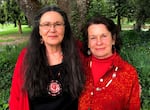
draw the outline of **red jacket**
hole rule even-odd
[[[136,71],[135,68],[126,62],[117,54],[114,59],[113,61],[113,65],[114,69],[112,69],[109,73],[104,76],[104,81],[102,82],[98,82],[95,86],[93,83],[93,77],[91,73],[90,63],[89,62],[91,61],[91,57],[84,59],[85,68],[86,74],[87,77],[84,91],[83,91],[79,100],[79,110],[140,110],[140,104],[139,85],[138,76]],[[116,72],[116,77],[112,79],[112,75],[115,71],[116,66],[118,69]],[[110,85],[106,87],[107,84]],[[110,81],[110,84],[107,83]],[[109,80],[113,79],[112,80],[112,81]]]
[[[21,69],[23,61],[26,51],[26,49],[23,49],[18,58],[17,62],[15,66],[14,72],[12,80],[12,84],[10,92],[9,107],[10,110],[29,110],[29,107],[28,96],[27,92],[22,90],[23,80],[23,76],[22,78],[23,72],[22,74]]]

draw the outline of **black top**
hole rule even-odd
[[[53,75],[50,79],[50,83],[48,84],[47,92],[46,90],[44,95],[43,93],[41,96],[37,96],[35,97],[29,98],[30,108],[30,110],[77,110],[78,108],[78,99],[72,99],[72,98],[68,91],[69,91],[67,85],[64,85],[64,80],[63,80],[65,76],[65,74],[66,74],[64,69],[63,64],[59,64],[59,65],[50,66],[50,69],[53,74]],[[49,86],[49,85],[50,84],[56,84],[58,89],[55,89],[55,85],[54,88],[54,93],[53,90],[53,86]]]

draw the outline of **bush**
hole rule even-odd
[[[9,45],[2,47],[1,46],[0,59],[0,74],[1,72],[0,77],[0,110],[7,110],[8,108],[9,93],[10,91],[11,81],[12,75],[14,68],[18,55],[23,47],[26,45],[24,44],[22,44],[17,46],[15,45]]]
[[[123,46],[121,52],[122,57],[128,61],[130,63],[137,69],[139,76],[140,82],[142,87],[141,102],[141,106],[142,110],[148,110],[150,107],[150,82],[150,63],[150,32],[139,32],[139,33],[132,31],[126,31],[128,32],[123,32],[121,33],[121,37],[123,42]]]

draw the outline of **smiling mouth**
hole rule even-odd
[[[54,35],[56,36],[47,36],[51,38],[56,38],[58,36]]]
[[[96,48],[96,50],[104,50],[106,48]]]

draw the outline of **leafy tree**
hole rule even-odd
[[[150,18],[150,1],[148,0],[141,0],[143,1],[139,0],[134,0],[135,5],[134,3],[135,9],[135,15],[134,13],[135,17],[134,15],[136,21],[135,28],[135,30],[140,31],[141,30],[141,26],[145,23],[146,20]]]
[[[4,24],[6,20],[5,21],[6,16],[4,12],[4,9],[2,5],[1,4],[0,11],[0,24],[4,25],[2,24]]]
[[[86,16],[90,1],[91,0],[73,0],[75,1],[67,0],[57,0],[57,2],[58,6],[64,10],[67,14],[69,18],[69,19],[71,22],[75,35],[79,35],[76,37],[80,37],[80,33],[79,31],[81,30],[82,26],[85,22],[86,20]]]
[[[25,17],[23,13],[20,9],[17,4],[14,0],[2,0],[0,3],[0,13],[1,11],[0,17],[1,15],[0,19],[0,23],[3,24],[6,22],[9,23],[14,23],[15,28],[18,24],[19,29],[18,27],[18,32],[21,33],[22,33],[21,22],[24,21],[25,21]]]
[[[32,22],[33,18],[37,11],[42,5],[38,0],[16,0],[16,1],[20,8],[24,13],[27,18],[28,22],[28,25],[32,25]]]
[[[120,30],[121,30],[121,20],[123,17],[127,17],[130,13],[130,10],[131,8],[129,4],[129,0],[107,0],[108,4],[109,2],[109,8],[110,6],[109,11],[110,15],[112,18],[116,18],[117,19],[117,23]]]
[[[12,22],[13,22],[15,27],[17,26],[17,22],[18,24],[18,29],[19,33],[22,33],[21,22],[23,19],[26,20],[23,18],[25,18],[23,13],[21,11],[17,4],[14,0],[8,0],[6,1],[7,5],[7,21]]]
[[[124,17],[133,18],[133,9],[131,3],[133,3],[128,0],[91,0],[88,12],[88,17],[94,16],[100,14],[100,15],[104,15],[110,18],[118,20],[117,21],[117,23],[120,30],[121,30],[121,21]]]
[[[109,5],[106,5],[106,0],[91,0],[89,6],[90,4],[88,11],[87,18],[89,18],[96,15],[106,15],[108,7],[107,6]]]

